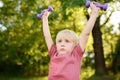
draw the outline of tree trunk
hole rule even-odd
[[[107,70],[105,64],[104,54],[102,53],[104,53],[102,43],[102,34],[100,30],[100,16],[99,16],[96,21],[96,22],[92,31],[93,41],[94,41],[93,46],[95,54],[95,66],[96,72],[94,73],[99,74],[105,75],[106,73],[107,75]]]
[[[117,74],[120,70],[120,38],[119,38],[116,45],[115,52],[113,56],[112,67],[114,75],[115,74]]]

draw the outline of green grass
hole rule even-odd
[[[120,74],[119,73],[116,75],[111,74],[107,75],[105,75],[101,76],[103,75],[99,76],[95,75],[95,70],[93,70],[93,69],[89,67],[87,68],[84,69],[84,67],[81,71],[81,75],[80,73],[81,77],[81,80],[120,80]]]
[[[0,80],[48,80],[48,77],[47,76],[41,77],[26,77],[14,76],[0,76]]]
[[[82,77],[79,79],[84,80],[120,80],[120,73],[116,75],[113,75],[111,74],[107,76],[98,76],[94,75],[95,73],[95,71],[89,67],[84,69],[82,68],[80,76]],[[38,76],[39,77],[34,77],[28,76],[30,77],[16,76],[10,76],[0,75],[0,80],[48,80],[48,77],[46,76],[42,77]]]
[[[9,76],[0,76],[0,80],[48,80],[48,77],[47,76],[43,77],[21,77],[15,76],[17,77],[13,76],[15,77],[11,76],[7,77]],[[87,76],[83,76],[82,75],[81,80],[120,80],[120,75],[119,77],[115,76],[117,77],[109,76],[96,76],[94,75],[89,77]]]

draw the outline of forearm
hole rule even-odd
[[[49,50],[50,50],[50,48],[53,43],[52,39],[49,28],[48,22],[48,18],[44,18],[42,21],[43,25],[43,31],[46,43]]]
[[[45,38],[49,36],[50,36],[50,32],[48,23],[48,19],[46,17],[45,20],[44,18],[42,22],[43,24],[43,30],[44,36]]]
[[[89,37],[89,35],[93,28],[97,18],[98,17],[93,14],[92,13],[85,27],[80,36],[80,40],[79,43],[81,47],[82,50],[84,51],[85,48]]]
[[[92,30],[95,24],[97,17],[96,15],[92,14],[91,15],[84,29],[84,31],[83,29],[81,36],[82,34],[88,36]]]

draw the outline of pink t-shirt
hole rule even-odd
[[[81,64],[83,53],[79,45],[79,44],[73,49],[72,53],[70,53],[58,55],[57,50],[55,45],[52,45],[52,46],[49,52],[50,58],[50,62],[49,73],[48,80],[80,80],[80,79],[79,75],[80,77]]]

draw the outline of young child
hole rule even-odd
[[[50,64],[49,71],[48,80],[80,80],[81,61],[82,61],[83,54],[88,40],[89,35],[92,30],[96,20],[99,14],[99,8],[93,4],[97,2],[91,2],[90,5],[91,10],[92,10],[89,21],[88,21],[86,26],[82,32],[80,36],[80,37],[79,41],[78,38],[74,32],[69,30],[63,30],[58,33],[56,39],[56,45],[54,44],[52,39],[51,36],[48,23],[48,18],[49,12],[46,10],[44,10],[44,13],[42,17],[43,29],[43,31],[46,43],[48,48],[50,59]]]

